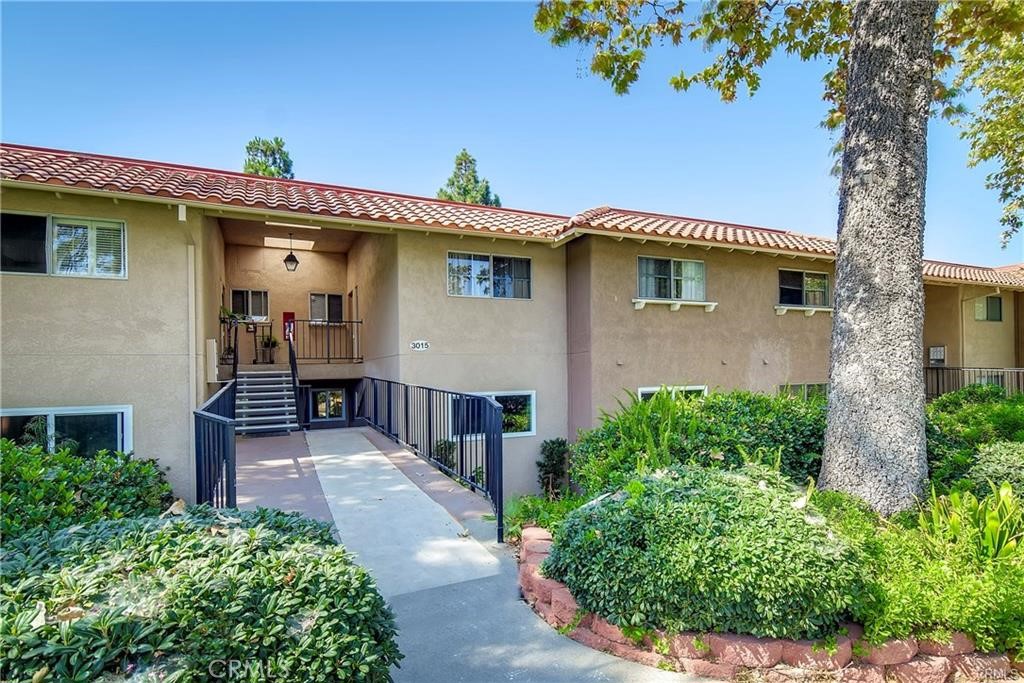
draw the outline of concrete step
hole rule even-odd
[[[246,416],[244,417],[238,416],[236,411],[236,422],[240,424],[247,425],[251,423],[270,423],[286,421],[289,422],[295,421],[296,414],[294,410],[282,412],[271,414]]]
[[[291,380],[290,376],[269,376],[265,377],[239,377],[236,382],[237,386],[255,385],[276,384],[280,384],[284,383],[291,384]]]
[[[236,405],[236,419],[243,419],[242,415],[259,414],[272,414],[277,415],[286,414],[295,415],[295,410],[293,405],[282,405],[262,407],[257,407],[242,405]]]
[[[250,399],[246,397],[242,397],[236,400],[236,407],[251,406],[259,407],[266,406],[276,406],[281,407],[295,404],[294,397],[290,392],[287,396],[281,396],[274,398]]]
[[[234,394],[234,399],[245,398],[252,398],[258,396],[283,396],[285,395],[294,396],[295,394],[290,383],[288,386],[254,387],[248,387],[244,390],[237,390]]]

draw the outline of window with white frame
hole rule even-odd
[[[232,289],[232,312],[258,322],[263,322],[269,320],[269,296],[266,290],[254,290]]]
[[[339,294],[310,293],[310,320],[322,321],[339,322],[343,320],[343,296]]]
[[[532,282],[531,259],[522,257],[455,252],[449,252],[447,256],[448,296],[492,298],[530,299],[532,295]]]
[[[24,408],[0,410],[0,436],[17,441],[21,438],[34,419],[44,422],[50,449],[61,442],[74,441],[77,455],[90,456],[101,450],[130,452],[133,448],[132,429],[132,407],[127,405],[109,406],[66,407],[58,408]]]
[[[999,322],[1003,320],[1002,301],[1002,296],[995,295],[983,297],[975,300],[975,320],[980,321],[988,321]]]
[[[820,397],[827,397],[828,391],[828,383],[811,383],[809,384],[788,384],[779,386],[779,393],[794,396],[805,399]]]
[[[502,431],[504,437],[532,436],[536,434],[536,391],[474,392],[474,396],[491,398],[502,406]],[[451,429],[453,436],[474,436],[484,433],[484,402],[469,400],[454,395],[451,400]]]
[[[708,391],[706,385],[670,386],[664,385],[653,387],[639,387],[637,393],[640,400],[644,401],[648,400],[658,392],[663,389],[669,391],[673,397],[682,396],[706,396]]]
[[[640,256],[638,260],[638,297],[642,299],[664,299],[686,301],[705,301],[705,263],[700,261]]]
[[[0,216],[0,271],[9,272],[104,278],[126,278],[126,244],[124,223],[116,221],[2,212]]]
[[[829,288],[829,278],[827,273],[779,269],[779,304],[786,306],[827,307],[831,306]]]

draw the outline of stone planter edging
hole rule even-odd
[[[592,613],[582,613],[568,588],[560,582],[544,577],[538,569],[550,552],[552,537],[547,530],[536,526],[523,528],[519,557],[519,585],[524,600],[548,623],[583,645],[649,666],[728,681],[761,679],[769,683],[838,681],[845,683],[945,683],[951,678],[960,681],[988,681],[1009,679],[1014,671],[1024,671],[1024,660],[1011,661],[1005,653],[975,653],[974,644],[968,636],[956,632],[949,644],[909,639],[890,641],[873,647],[858,641],[864,630],[857,624],[846,624],[847,635],[837,638],[835,646],[827,648],[813,641],[799,641],[720,633],[684,633],[672,636],[656,632],[641,643],[634,642],[616,626]]]

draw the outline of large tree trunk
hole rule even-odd
[[[853,5],[843,154],[827,428],[820,487],[856,494],[884,515],[910,507],[921,493],[926,477],[922,330],[923,326],[922,261],[926,167],[926,138],[932,79],[932,51],[936,3],[928,1],[857,0]]]

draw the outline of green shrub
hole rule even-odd
[[[967,477],[976,492],[987,492],[990,483],[998,485],[1004,482],[1010,483],[1014,490],[1018,492],[1024,491],[1024,443],[1010,442],[997,442],[983,446],[979,449],[975,463],[968,472]]]
[[[683,466],[665,472],[632,480],[620,491],[602,496],[572,512],[565,521],[542,571],[567,585],[583,609],[594,612],[619,625],[644,629],[659,628],[670,632],[715,630],[774,637],[817,638],[834,633],[862,592],[860,557],[853,544],[828,530],[825,521],[793,486],[777,472],[758,466],[747,466],[733,471]]]
[[[984,445],[999,441],[1024,442],[1024,393],[1009,398],[998,385],[971,385],[962,389],[940,396],[928,405],[928,455],[932,482],[942,491],[948,490],[966,475],[976,462],[979,449]]]
[[[154,680],[203,681],[218,676],[232,659],[250,668],[242,680],[389,681],[389,667],[399,660],[393,616],[368,576],[332,538],[328,525],[278,511],[230,512],[228,517],[201,506],[178,518],[103,521],[54,533],[34,532],[6,545],[0,563],[0,644],[3,648],[0,676],[3,680],[28,680],[45,669],[39,680],[93,680],[100,676],[152,675]]]
[[[862,502],[848,495],[831,492],[816,492],[812,500],[828,521],[829,527],[859,549],[864,560],[862,566],[866,588],[852,608],[853,618],[864,625],[866,637],[874,643],[907,636],[946,638],[951,631],[962,631],[973,637],[981,650],[1019,648],[1024,642],[1024,602],[1018,597],[1024,593],[1024,554],[1019,550],[993,561],[989,552],[978,552],[985,544],[976,522],[961,525],[957,533],[949,533],[948,517],[940,523],[937,533],[929,529],[931,523],[904,516],[909,526],[883,520]],[[994,502],[990,497],[982,502],[990,508]],[[948,500],[940,497],[940,506],[948,505]],[[930,518],[930,508],[923,512]]]
[[[154,460],[136,459],[127,454],[102,451],[89,458],[78,457],[66,449],[49,454],[39,445],[21,446],[3,438],[0,442],[0,527],[5,543],[35,528],[53,531],[70,525],[88,523],[100,519],[159,514],[170,501],[171,490],[162,471]]]
[[[505,530],[507,535],[512,538],[518,538],[521,534],[522,527],[530,524],[540,526],[550,531],[553,535],[558,533],[566,517],[574,510],[586,502],[587,498],[563,491],[561,497],[554,499],[535,496],[523,496],[512,499],[505,503]]]
[[[565,438],[555,438],[543,441],[541,445],[541,459],[536,462],[538,470],[538,482],[542,490],[550,497],[554,497],[566,484],[566,475],[569,451],[569,444]]]
[[[664,388],[645,401],[633,396],[630,404],[620,402],[620,410],[615,415],[605,414],[598,428],[582,434],[573,448],[571,478],[585,491],[593,493],[620,487],[632,477],[676,463],[737,467],[743,464],[743,451],[753,453],[760,449],[771,451],[781,448],[781,472],[801,483],[818,474],[825,429],[825,400],[821,396],[806,400],[787,395],[770,395],[741,391],[695,396],[673,395]]]

